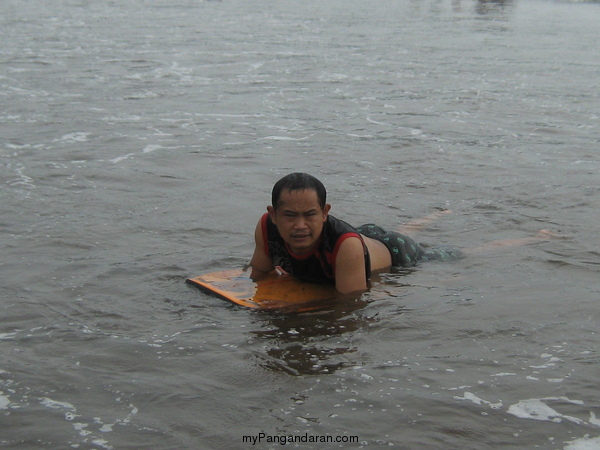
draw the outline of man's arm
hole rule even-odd
[[[260,219],[255,230],[255,248],[253,256],[250,262],[250,266],[252,267],[251,278],[257,278],[275,269],[269,256],[265,252],[264,238],[263,238],[261,221]]]
[[[338,251],[335,264],[335,271],[336,289],[343,294],[367,290],[366,269],[363,242],[357,237],[350,237],[343,241]]]

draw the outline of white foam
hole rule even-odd
[[[112,428],[113,428],[115,424],[102,424],[102,425],[99,429],[99,431],[104,433],[113,431]]]
[[[369,117],[367,117],[366,120],[368,122],[377,125],[381,125],[388,126],[389,124],[383,122],[377,121],[374,120]]]
[[[477,405],[484,405],[488,406],[493,409],[499,409],[503,406],[502,402],[494,403],[482,399],[477,396],[471,392],[465,391],[462,397],[454,396],[454,399],[461,400],[467,400],[472,402]]]
[[[94,417],[92,426],[90,423],[82,421],[74,421],[75,418],[82,418],[83,416],[77,414],[75,406],[70,403],[66,402],[57,401],[47,397],[39,398],[41,404],[49,408],[61,410],[65,411],[65,419],[71,423],[74,429],[85,441],[89,440],[99,447],[109,449],[113,448],[108,441],[95,435],[95,432],[89,429],[91,427],[96,428],[99,433],[111,433],[116,424],[124,425],[131,423],[132,417],[138,413],[138,408],[129,403],[130,411],[124,419],[118,419],[113,423],[104,423],[100,417]],[[8,398],[3,396],[0,390],[0,409],[3,409],[4,403],[8,408],[9,402]]]
[[[14,165],[9,164],[8,167],[12,168],[17,175],[14,179],[9,181],[8,184],[11,186],[24,186],[28,188],[35,188],[35,185],[33,179],[24,173],[26,169],[22,164],[18,164]]]
[[[98,439],[91,440],[93,444],[101,448],[108,449],[113,449],[113,446],[109,444],[106,440],[98,438]]]
[[[78,422],[73,424],[74,429],[79,432],[80,436],[84,437],[88,436],[93,433],[85,428],[89,427],[87,423],[85,423]]]
[[[88,141],[88,135],[91,133],[85,132],[74,132],[76,133],[71,133],[64,135],[59,139],[55,140],[56,141],[78,142],[84,142]]]
[[[546,360],[547,360],[545,364],[539,365],[533,365],[529,366],[530,368],[537,369],[544,369],[552,367],[556,365],[555,363],[562,361],[561,360],[561,359],[556,357],[551,354],[545,353],[544,353],[540,355],[540,357]]]
[[[0,410],[4,409],[8,409],[9,406],[11,402],[10,401],[9,397],[4,395],[4,394],[1,390],[0,393]]]
[[[111,122],[123,122],[140,121],[142,117],[137,115],[131,115],[129,116],[120,117],[114,116],[109,116],[102,119],[103,120]]]
[[[562,422],[563,419],[577,424],[586,424],[586,422],[578,418],[572,416],[564,415],[547,405],[545,402],[550,401],[562,401],[574,404],[583,404],[583,402],[576,400],[571,400],[565,397],[548,397],[548,398],[520,400],[519,402],[509,407],[507,413],[523,419],[528,419],[542,421],[548,421],[558,423]]]
[[[295,138],[294,138],[286,136],[268,136],[263,138],[265,140],[287,141],[300,141],[305,140],[309,137]]]
[[[111,162],[116,164],[133,156],[134,156],[134,153],[129,153],[129,154],[122,156],[109,160]]]
[[[12,339],[15,337],[16,333],[0,333],[0,340],[7,340]]]
[[[566,442],[568,445],[564,447],[564,450],[596,450],[600,449],[600,437],[591,438],[587,435],[581,438]]]
[[[143,153],[149,153],[160,149],[163,148],[161,145],[148,145],[143,149]]]
[[[142,149],[142,154],[150,153],[158,150],[167,148],[171,149],[176,148],[181,148],[179,147],[165,147],[161,145],[154,144],[151,144]],[[130,158],[136,155],[136,153],[130,153],[125,155],[121,156],[108,160],[108,161],[116,164],[122,161]]]
[[[75,411],[75,407],[71,404],[67,402],[62,402],[53,400],[47,397],[45,397],[40,399],[40,403],[44,406],[54,409],[63,409],[73,411]]]

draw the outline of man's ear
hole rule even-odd
[[[327,219],[329,212],[331,208],[331,204],[325,204],[322,211],[323,213],[323,220],[325,221]]]
[[[276,224],[276,212],[274,207],[270,205],[268,207],[267,205],[267,210],[272,222],[275,224]]]

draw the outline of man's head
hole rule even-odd
[[[294,191],[313,190],[316,192],[319,204],[322,210],[325,206],[326,202],[326,190],[322,182],[313,176],[305,173],[292,173],[280,179],[274,186],[272,192],[272,205],[274,209],[277,209],[281,200],[281,194],[285,191]]]
[[[327,219],[330,205],[326,203],[326,190],[322,183],[313,176],[302,173],[293,173],[283,178],[276,183],[272,192],[272,205],[267,208],[272,221],[276,225],[281,236],[289,246],[292,252],[299,255],[309,253],[318,243],[322,233],[324,224]]]

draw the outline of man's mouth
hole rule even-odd
[[[305,239],[309,237],[311,235],[307,234],[293,234],[291,235],[292,239],[299,240]]]

